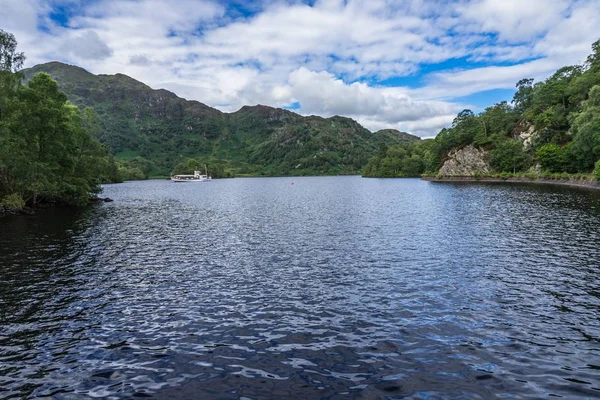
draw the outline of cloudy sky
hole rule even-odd
[[[342,115],[354,118],[372,130],[391,127],[425,137],[433,136],[443,127],[449,125],[458,111],[468,108],[478,111],[498,101],[511,99],[516,81],[527,77],[543,79],[563,65],[582,63],[591,51],[591,44],[600,37],[600,1],[594,0],[272,0],[0,0],[0,28],[13,33],[28,58],[26,66],[56,60],[81,66],[96,74],[125,73],[155,88],[166,88],[187,99],[195,99],[224,111],[235,111],[243,105],[263,104],[291,109],[301,114]]]

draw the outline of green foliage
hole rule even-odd
[[[590,171],[594,166],[594,162],[600,158],[600,86],[596,84],[589,92],[589,100],[582,102],[582,111],[574,116],[572,127],[573,139],[571,153],[571,159],[575,170],[582,171]]]
[[[427,145],[424,145],[425,142],[411,142],[397,145],[382,150],[379,154],[371,158],[363,170],[362,175],[366,177],[417,177],[422,175],[425,171],[427,163],[426,158]]]
[[[544,82],[537,83],[534,87],[532,102],[530,107],[524,112],[524,116],[533,123],[533,124],[540,133],[537,144],[542,145],[546,143],[566,144],[570,139],[567,134],[569,127],[569,115],[573,112],[577,110],[579,103],[572,95],[572,88],[575,81],[582,76],[583,70],[581,66],[568,66],[560,69]]]
[[[598,160],[595,165],[595,170],[594,168],[593,176],[594,176],[596,180],[600,181],[600,160]]]
[[[478,117],[470,110],[463,110],[457,115],[452,124],[452,130],[449,132],[448,139],[452,138],[454,140],[448,142],[452,144],[452,147],[460,147],[472,143],[475,136],[483,130],[483,125]]]
[[[25,60],[25,55],[16,51],[17,47],[17,42],[13,34],[11,34],[0,29],[0,71],[10,73],[14,73],[20,70]]]
[[[41,201],[52,201],[71,204],[86,204],[90,199],[90,194],[100,192],[99,182],[111,176],[111,159],[106,150],[89,132],[91,122],[94,118],[93,110],[87,110],[83,113],[75,106],[67,102],[67,96],[58,89],[57,83],[47,74],[38,74],[28,81],[26,85],[21,84],[20,75],[4,69],[0,77],[3,87],[9,89],[0,93],[0,196],[6,204],[13,206],[23,205],[17,199],[33,205]],[[22,57],[16,56],[9,62],[6,54],[14,53],[16,44],[9,40],[9,49],[5,49],[6,33],[0,32],[0,51],[3,67],[17,68]]]
[[[510,134],[515,125],[520,118],[518,112],[505,101],[500,102],[494,105],[495,106],[487,107],[480,115],[481,122],[483,126],[483,130],[479,132],[483,134],[483,136],[489,138],[495,136],[505,137]]]
[[[522,113],[530,108],[533,100],[533,84],[534,80],[531,78],[526,78],[520,80],[516,85],[517,90],[513,98],[513,102],[516,112]]]
[[[525,154],[521,144],[509,139],[509,135],[520,117],[509,104],[504,101],[486,109],[483,113],[476,115],[471,110],[462,110],[453,121],[452,127],[442,129],[435,139],[416,142],[390,150],[384,155],[380,154],[371,159],[363,171],[363,176],[397,177],[402,176],[419,176],[423,174],[435,175],[451,150],[472,144],[479,147],[484,147],[493,150],[496,146],[500,146],[492,155],[492,162],[496,164],[500,170],[522,170],[527,166],[528,158]]]
[[[125,160],[116,160],[117,174],[117,182],[121,181],[142,180],[148,179],[154,167],[153,163],[142,157],[135,157]]]
[[[552,143],[548,143],[539,148],[536,152],[536,157],[541,166],[543,170],[555,173],[560,172],[564,172],[567,166],[568,161],[566,150],[557,145]]]
[[[3,191],[23,193],[27,201],[34,204],[41,199],[78,204],[83,204],[89,202],[89,193],[99,191],[99,178],[110,168],[106,150],[85,130],[79,109],[66,101],[66,96],[58,90],[56,83],[46,74],[38,74],[24,86],[19,87],[13,100],[11,112],[6,120],[7,134],[2,143],[5,167],[4,172],[5,183]]]
[[[287,125],[276,129],[276,133],[251,149],[249,162],[253,164],[262,164],[268,166],[267,174],[276,175],[328,175],[357,173],[367,162],[370,156],[374,155],[383,147],[412,140],[418,140],[418,138],[390,130],[372,133],[367,130],[351,119],[339,117],[325,119],[318,117],[309,117],[299,121],[292,125]]]
[[[0,199],[0,208],[3,208],[9,211],[18,211],[23,209],[27,205],[19,193],[13,193],[6,196],[2,199]]]
[[[588,57],[585,64],[587,68],[591,70],[595,70],[600,69],[600,39],[598,40],[592,44],[592,52]]]
[[[137,167],[127,165],[123,162],[117,161],[118,171],[118,180],[123,181],[142,180],[147,179],[147,177],[142,170]]]
[[[496,144],[490,152],[490,164],[496,171],[503,172],[512,172],[523,171],[527,165],[526,160],[526,155],[522,144],[519,140],[506,139],[497,144]]]

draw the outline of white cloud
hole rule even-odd
[[[77,64],[95,73],[125,73],[156,88],[165,87],[184,97],[198,100],[226,111],[236,110],[243,105],[261,103],[279,107],[300,102],[300,112],[324,115],[342,114],[353,117],[372,129],[391,127],[430,136],[441,127],[451,122],[454,114],[464,106],[451,100],[489,89],[514,87],[515,82],[524,77],[543,78],[562,65],[582,62],[598,35],[597,28],[600,24],[600,4],[593,0],[547,0],[543,3],[514,0],[435,0],[317,0],[312,7],[300,1],[273,0],[245,3],[257,13],[248,17],[230,7],[232,3],[214,0],[178,0],[176,4],[168,0],[103,0],[87,3],[66,0],[0,0],[0,26],[16,35],[22,51],[26,52],[29,65],[56,59]],[[57,1],[77,7],[66,28],[52,22],[48,15]],[[378,86],[369,82],[399,77],[420,79],[425,84],[418,88]],[[420,74],[425,65],[450,61],[461,67]],[[476,67],[456,61],[465,59],[478,63]]]
[[[98,27],[107,26],[117,23],[124,23],[120,30],[129,32],[135,35],[143,34],[144,36],[159,37],[166,34],[174,34],[192,32],[204,21],[209,21],[224,14],[224,8],[215,2],[209,1],[179,0],[175,3],[167,0],[121,0],[117,1],[102,0],[93,3],[87,8],[85,16],[73,19],[71,26],[75,28],[86,27],[90,25]],[[147,30],[151,25],[153,29]],[[129,39],[125,37],[121,39]]]
[[[89,60],[99,60],[111,57],[112,51],[107,45],[99,36],[95,31],[86,31],[68,39],[64,43],[61,49],[60,49],[63,54],[68,54],[75,58],[79,58]]]
[[[304,113],[326,115],[345,115],[364,120],[384,122],[395,124],[402,122],[411,122],[424,120],[442,115],[454,114],[459,106],[444,102],[434,101],[415,101],[407,95],[397,91],[391,91],[380,88],[374,88],[362,83],[347,84],[326,72],[314,72],[302,67],[290,74],[287,87],[283,90],[288,93],[293,100],[298,102],[302,105],[301,109]]]
[[[516,82],[523,78],[533,78],[538,80],[548,76],[556,70],[561,64],[554,60],[548,59],[541,59],[521,64],[510,66],[491,66],[467,70],[433,73],[429,78],[431,83],[427,87],[413,91],[413,95],[418,98],[422,97],[427,98],[432,96],[436,98],[448,99],[470,95],[470,94],[493,89],[511,89],[515,87]]]
[[[131,56],[130,55],[129,63],[133,65],[137,65],[147,67],[153,64],[152,60],[146,55],[144,54],[136,54]]]
[[[547,26],[547,33],[540,39],[528,46],[521,46],[513,47],[512,52],[520,53],[521,57],[510,55],[506,59],[528,59],[527,48],[531,49],[529,56],[537,56],[537,59],[507,66],[489,66],[477,68],[432,73],[428,78],[429,85],[412,93],[416,98],[420,97],[450,99],[492,89],[513,89],[517,81],[523,78],[533,78],[538,81],[543,80],[552,74],[559,68],[563,66],[583,63],[591,50],[591,43],[600,38],[600,34],[597,29],[600,24],[600,5],[595,2],[589,2],[574,2],[579,8],[571,8],[570,12],[561,19],[555,21],[551,28]],[[500,46],[496,47],[487,46],[476,49],[475,54],[490,53],[499,55],[508,48]],[[548,5],[551,10],[553,5],[558,11],[566,8],[565,1],[549,1]],[[520,23],[522,17],[518,17],[516,24]]]
[[[563,65],[570,63],[581,63],[584,59],[591,51],[591,44],[600,38],[600,5],[596,2],[582,3],[579,8],[573,9],[570,15],[559,22],[547,34],[544,38],[535,44],[535,51],[553,58],[562,59],[566,61]]]
[[[512,42],[526,42],[539,35],[544,34],[561,21],[564,13],[568,11],[571,1],[563,0],[525,1],[521,0],[478,0],[465,3],[457,7],[458,11],[469,24],[462,25],[465,30],[472,29],[475,33],[484,32],[497,33],[501,40]]]
[[[365,117],[360,117],[355,119],[360,123],[373,131],[390,128],[409,133],[425,138],[433,138],[441,129],[450,125],[456,116],[456,113],[452,114],[436,116],[417,121],[406,121],[395,123],[373,119]]]
[[[11,0],[0,0],[0,26],[3,30],[8,31],[16,35],[27,35],[36,33],[38,22],[38,16],[41,6],[37,0],[23,0],[19,1]],[[47,12],[49,10],[45,8],[45,9],[41,11]]]

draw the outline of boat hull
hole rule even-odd
[[[170,180],[177,183],[190,182],[207,182],[212,180],[212,178],[179,178],[171,177]]]
[[[207,181],[207,179],[177,179],[171,178],[171,181],[178,183],[189,182],[200,182]]]
[[[200,171],[194,171],[194,175],[187,175],[183,174],[179,175],[172,175],[170,178],[171,181],[176,182],[203,182],[212,180],[212,177],[207,174],[202,175]]]

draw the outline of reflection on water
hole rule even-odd
[[[600,193],[549,186],[437,184],[415,180],[384,180],[337,177],[241,179],[175,185],[167,181],[135,182],[105,187],[105,194],[117,201],[79,212],[68,209],[47,210],[34,217],[11,217],[0,220],[0,398],[47,397],[66,399],[92,397],[213,398],[473,398],[596,398],[600,396]]]

